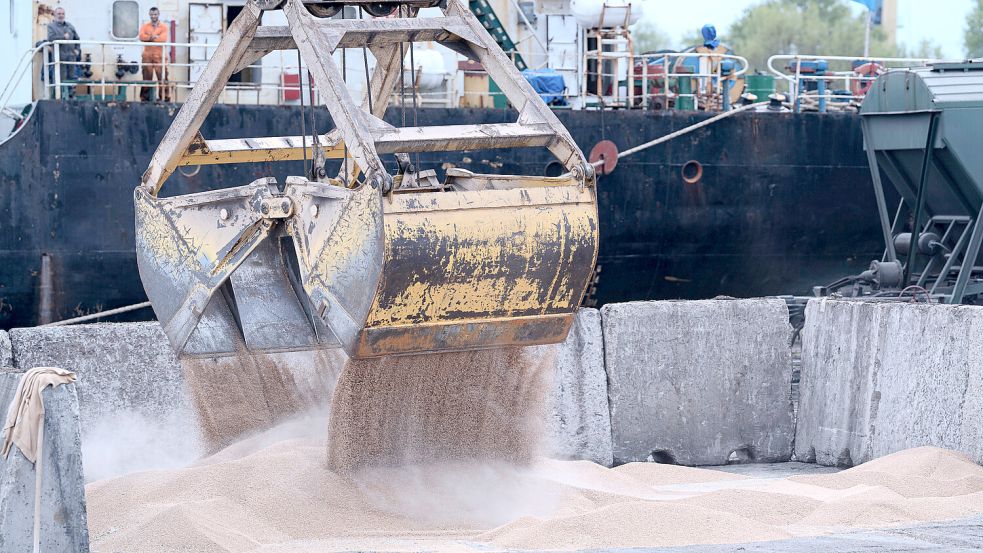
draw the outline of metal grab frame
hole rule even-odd
[[[141,184],[155,195],[176,166],[200,164],[205,152],[229,150],[229,142],[206,141],[196,134],[205,116],[230,75],[274,50],[299,48],[339,132],[324,135],[325,155],[335,156],[347,147],[358,165],[370,174],[385,173],[377,154],[395,151],[441,151],[440,141],[456,136],[461,140],[448,148],[452,150],[497,147],[546,146],[569,171],[589,165],[571,136],[464,6],[457,1],[450,2],[443,18],[424,18],[381,20],[327,20],[319,22],[292,1],[283,6],[291,27],[259,27],[259,9],[242,11],[247,14],[232,24],[154,155]],[[379,119],[383,115],[401,67],[394,45],[411,41],[437,41],[459,51],[464,43],[477,46],[475,54],[520,114],[518,122],[511,125],[450,126],[436,129],[433,139],[419,138],[419,129],[395,129]],[[336,48],[359,47],[368,45],[379,61],[369,89],[376,113],[366,114],[356,106],[335,63],[317,54],[334,52]],[[224,162],[231,163],[276,160],[301,159],[304,152],[287,139],[271,149],[246,147]],[[374,140],[391,137],[391,147],[375,153]],[[245,143],[263,143],[267,139],[244,139]]]
[[[341,346],[353,357],[560,342],[564,339],[591,274],[598,244],[593,168],[562,125],[460,0],[450,0],[442,18],[391,18],[368,20],[318,20],[300,0],[287,0],[283,5],[288,27],[260,27],[260,4],[250,0],[228,30],[156,151],[135,192],[138,264],[145,287],[172,346],[181,354],[201,355],[225,353],[240,346],[228,335],[240,332],[247,349],[272,350]],[[337,128],[309,143],[302,137],[206,140],[198,130],[231,74],[273,50],[298,48]],[[516,123],[395,128],[381,120],[402,68],[399,44],[432,40],[477,58],[520,113]],[[568,170],[560,178],[448,174],[449,192],[398,187],[414,180],[406,168],[395,179],[382,164],[380,154],[545,146]],[[315,171],[308,177],[289,177],[281,193],[272,179],[261,179],[247,186],[171,198],[156,197],[167,178],[178,166],[300,159],[322,160],[329,157],[347,160],[337,179]],[[356,105],[331,54],[338,48],[368,47],[379,60],[362,107]],[[490,248],[514,265],[503,268],[465,261],[489,256]],[[292,240],[299,274],[284,274],[293,254],[282,249],[284,238]],[[406,228],[417,229],[446,246],[425,242]],[[426,305],[415,305],[420,286],[427,297]],[[450,255],[450,265],[431,258]],[[566,233],[557,249],[557,230]],[[233,289],[217,294],[227,283]]]

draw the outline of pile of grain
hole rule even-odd
[[[349,363],[334,389],[331,414],[298,419],[240,441],[188,468],[142,472],[87,485],[89,523],[93,552],[302,553],[360,550],[457,552],[529,549],[565,550],[747,542],[960,517],[983,512],[983,469],[962,455],[933,448],[910,449],[837,474],[758,479],[712,470],[653,464],[632,464],[610,469],[587,462],[550,460],[538,457],[543,404],[553,368],[551,347],[446,354]],[[220,362],[199,362],[187,367],[208,436],[216,443],[264,426],[311,405],[325,405],[323,381],[331,370],[299,373],[288,365],[267,362],[224,367]],[[338,360],[320,360],[335,367]]]
[[[371,467],[346,478],[324,468],[324,440],[300,435],[324,428],[326,421],[303,421],[237,445],[190,468],[139,473],[87,486],[90,529],[95,553],[194,551],[204,553],[248,552],[307,553],[365,549],[399,551],[465,551],[517,549],[568,549],[732,543],[828,533],[845,528],[872,527],[961,517],[983,512],[983,469],[961,454],[933,448],[910,449],[837,474],[773,479],[757,479],[711,470],[652,464],[634,464],[608,469],[586,462],[539,460],[524,469],[503,462],[430,464],[401,467]]]

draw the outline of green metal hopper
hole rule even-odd
[[[952,63],[936,63],[927,67],[891,71],[879,77],[867,94],[861,107],[865,145],[871,169],[886,246],[885,257],[879,263],[886,279],[882,287],[921,287],[932,296],[950,303],[973,303],[983,296],[983,268],[980,259],[980,247],[983,240],[983,139],[983,60]],[[883,184],[885,178],[901,194],[899,206],[888,206]]]

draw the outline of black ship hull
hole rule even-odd
[[[861,271],[883,251],[866,157],[863,152],[859,116],[842,114],[744,113],[622,160],[615,171],[599,180],[600,254],[598,283],[589,300],[597,304],[644,299],[695,299],[726,295],[738,297],[808,293],[812,286]],[[132,191],[176,111],[176,106],[41,101],[19,131],[0,146],[0,328],[34,325],[44,318],[56,320],[145,301],[134,256]],[[585,151],[604,138],[625,149],[708,118],[709,114],[678,112],[606,112],[562,111],[557,114]],[[300,109],[280,106],[217,106],[209,116],[202,131],[209,139],[300,134]],[[304,172],[300,162],[192,168],[171,178],[165,186],[165,196],[240,185],[270,174],[279,178]],[[423,155],[421,165],[442,171],[451,164],[479,172],[543,173],[551,159],[545,150],[438,153]],[[514,112],[474,109],[422,109],[416,116],[419,125],[515,121]],[[317,112],[319,132],[331,127],[326,111]],[[153,315],[146,309],[114,320],[147,319]],[[393,107],[386,118],[401,125],[404,113]],[[685,178],[702,171],[702,176],[690,184]]]

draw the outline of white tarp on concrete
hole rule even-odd
[[[983,307],[821,299],[808,302],[803,340],[799,411],[795,451],[798,459],[828,465],[854,465],[910,447],[930,445],[963,451],[983,463]]]
[[[791,401],[791,375],[790,328],[786,303],[780,299],[668,301],[609,304],[602,308],[605,361],[608,378],[614,461],[618,463],[655,459],[687,465],[726,464],[733,453],[737,458],[769,463],[790,459],[794,431]]]
[[[46,553],[86,553],[90,550],[86,515],[79,418],[79,405],[75,384],[65,384],[54,388],[47,388],[42,392],[45,409],[44,438],[41,455],[38,461],[42,468],[40,512],[40,550]],[[0,455],[0,552],[27,553],[33,550],[36,476],[35,467],[14,445],[5,459]],[[22,374],[18,372],[0,372],[0,420],[5,419],[8,407],[14,396]]]

